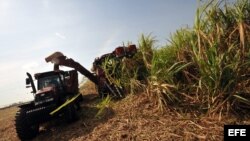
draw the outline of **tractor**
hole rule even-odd
[[[103,95],[108,93],[114,97],[123,97],[122,88],[119,88],[107,80],[105,76],[104,72],[100,64],[107,58],[116,58],[120,59],[124,57],[131,57],[136,53],[136,49],[135,45],[131,45],[128,47],[117,47],[112,53],[106,54],[95,60],[93,64],[93,74],[77,62],[72,59],[65,56],[60,52],[56,52],[49,56],[45,58],[45,62],[50,62],[54,64],[54,70],[46,72],[33,74],[36,81],[36,87],[32,75],[27,72],[26,85],[27,88],[31,87],[34,98],[34,100],[18,105],[19,109],[16,114],[15,118],[15,122],[16,130],[18,137],[22,140],[28,140],[34,138],[39,132],[39,125],[52,119],[56,117],[63,117],[66,122],[72,122],[78,118],[78,112],[81,108],[80,103],[82,100],[82,95],[78,93],[79,88],[78,81],[78,72],[85,76],[96,85],[99,91],[101,98]],[[58,66],[64,66],[68,67],[73,68],[73,70],[67,71],[60,70]]]

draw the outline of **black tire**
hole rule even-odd
[[[28,108],[20,108],[18,112],[16,113],[15,120],[16,132],[18,136],[21,140],[29,140],[35,137],[36,137],[39,132],[39,124],[37,123],[32,122],[32,118],[27,114]]]
[[[65,107],[64,116],[66,122],[69,123],[73,122],[79,119],[79,117],[77,111],[77,106],[74,104],[69,104],[69,105]]]

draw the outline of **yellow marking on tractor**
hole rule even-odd
[[[53,115],[54,114],[66,106],[72,102],[78,97],[82,94],[79,94],[75,96],[68,100],[60,106],[51,112],[50,111],[50,115]]]

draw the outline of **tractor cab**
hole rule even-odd
[[[65,84],[65,77],[67,77],[67,73],[63,71],[55,72],[56,71],[52,71],[48,72],[40,73],[35,74],[35,78],[37,81],[37,89],[39,90],[43,90],[43,89],[48,87],[52,87],[61,91],[62,91],[65,85],[64,82]]]
[[[77,73],[74,69],[70,71],[52,71],[40,73],[36,73],[34,76],[37,81],[37,91],[36,89],[33,81],[31,75],[27,73],[28,77],[26,80],[27,85],[31,84],[32,90],[33,88],[34,98],[34,103],[36,106],[39,105],[49,104],[53,102],[55,102],[59,104],[63,102],[65,97],[68,95],[72,95],[78,93],[78,78]]]

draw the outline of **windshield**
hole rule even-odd
[[[62,89],[62,86],[60,82],[59,75],[53,75],[55,76],[50,76],[42,78],[41,77],[38,81],[38,88],[39,90],[45,87],[52,86],[59,87],[57,88]]]

